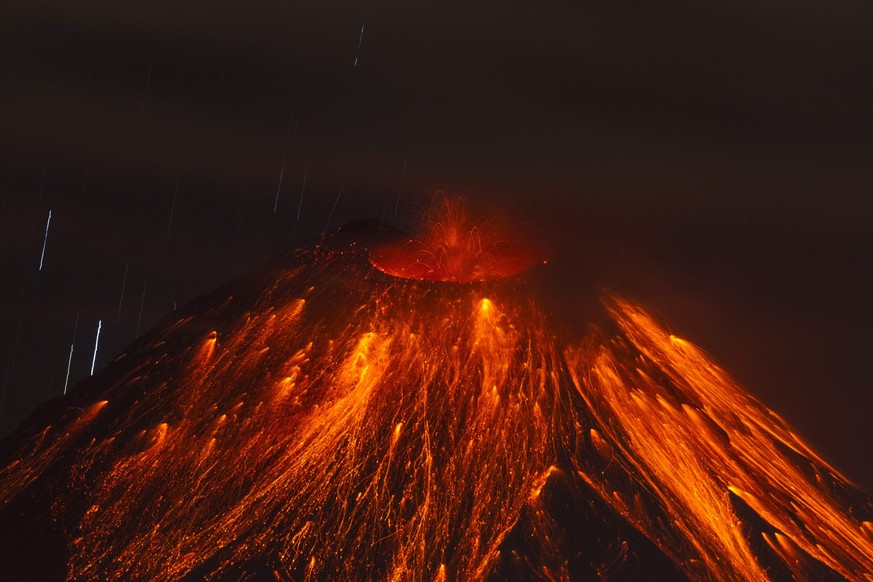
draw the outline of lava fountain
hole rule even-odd
[[[396,240],[374,246],[369,253],[371,265],[394,277],[422,280],[452,282],[470,282],[500,279],[516,275],[530,268],[542,251],[522,234],[517,226],[512,229],[494,215],[487,221],[473,221],[464,200],[440,194],[424,218],[421,237]]]
[[[640,305],[612,294],[603,296],[603,325],[592,326],[581,341],[566,340],[542,309],[527,270],[538,259],[492,229],[472,224],[460,208],[449,201],[428,235],[414,240],[375,222],[350,225],[182,308],[66,397],[46,405],[0,446],[0,568],[5,575],[41,575],[72,580],[329,579],[451,580],[512,579],[873,580],[873,504],[817,455],[775,414],[747,394],[699,348],[671,334]]]

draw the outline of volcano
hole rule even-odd
[[[590,306],[590,326],[568,331],[538,297],[539,259],[480,229],[442,230],[436,239],[413,239],[379,222],[351,223],[176,311],[67,396],[45,404],[0,445],[0,575],[5,579],[136,580],[308,580],[503,580],[873,580],[872,500],[819,457],[781,418],[746,393],[704,351],[672,334],[640,304],[608,292]]]

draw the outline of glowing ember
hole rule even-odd
[[[584,342],[569,344],[560,339],[522,283],[513,279],[451,286],[422,279],[467,281],[494,278],[493,260],[467,250],[481,248],[447,226],[437,239],[453,241],[413,278],[408,264],[398,279],[372,269],[358,235],[337,234],[315,249],[302,249],[260,280],[245,280],[194,304],[82,386],[46,421],[36,419],[19,436],[0,473],[0,520],[23,515],[52,515],[44,530],[63,543],[63,567],[70,580],[210,578],[465,580],[510,576],[552,580],[595,579],[631,572],[646,578],[741,579],[844,577],[851,580],[873,580],[873,530],[870,501],[810,450],[778,417],[747,395],[698,348],[669,334],[639,306],[613,296],[606,303],[613,330],[591,332]],[[401,252],[378,264],[406,264]],[[449,258],[449,248],[463,250],[459,259]]]

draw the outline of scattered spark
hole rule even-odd
[[[356,69],[358,65],[359,57],[362,44],[362,40],[364,32],[364,27],[366,26],[362,23],[359,36],[359,41],[358,43],[353,67]]]
[[[42,271],[44,265],[44,261],[49,231],[52,216],[52,212],[53,211],[49,210],[45,229],[45,233],[41,256],[40,258],[39,271]]]
[[[181,179],[177,178],[173,194],[171,206],[168,223],[167,232],[167,237],[171,236],[170,235],[177,195]]]
[[[63,391],[64,396],[67,393],[70,376],[75,343],[76,339],[78,324],[79,322],[80,312],[77,312],[74,326],[74,330],[73,337],[70,347],[68,359],[68,364],[66,372],[66,376]]]
[[[277,211],[280,193],[286,164],[286,158],[287,157],[283,156],[283,161],[281,169],[276,193],[275,197],[273,213],[275,214]]]
[[[123,304],[124,297],[127,277],[128,276],[129,264],[125,264],[125,268],[123,278],[119,303],[116,322],[120,322],[120,318]]]
[[[102,320],[98,320],[98,325],[97,332],[95,340],[95,345],[93,355],[90,375],[93,376],[95,369],[99,343],[100,334],[102,327]]]

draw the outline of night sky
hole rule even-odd
[[[573,326],[585,324],[575,301],[604,286],[639,300],[670,322],[680,335],[704,347],[752,393],[788,420],[825,458],[869,490],[873,489],[873,354],[873,5],[869,1],[741,0],[707,2],[360,2],[71,2],[32,0],[4,8],[0,29],[0,433],[7,434],[37,406],[90,374],[98,321],[102,321],[97,368],[174,309],[290,247],[351,220],[374,217],[411,230],[437,188],[465,195],[476,205],[510,213],[549,242],[552,269],[549,308]]]

